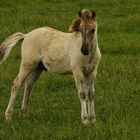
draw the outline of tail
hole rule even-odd
[[[10,54],[11,50],[16,43],[21,40],[25,38],[25,34],[19,32],[17,33],[16,33],[6,39],[0,46],[0,64],[4,61],[5,61],[9,54]]]

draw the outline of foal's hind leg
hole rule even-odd
[[[39,77],[43,69],[42,67],[38,66],[27,78],[25,82],[25,84],[24,95],[22,105],[21,115],[22,117],[26,117],[26,116],[28,112],[29,97],[32,89],[35,83]]]
[[[26,77],[30,74],[33,69],[34,69],[35,65],[29,65],[21,64],[20,70],[18,75],[14,81],[13,84],[11,91],[11,95],[8,106],[5,113],[6,120],[11,120],[14,106],[15,104],[15,102],[19,89],[24,81],[25,81]]]

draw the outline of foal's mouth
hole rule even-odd
[[[89,55],[89,49],[85,47],[82,47],[81,50],[82,54],[85,55]]]

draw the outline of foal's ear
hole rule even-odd
[[[92,18],[95,19],[96,18],[96,14],[95,11],[92,11]]]

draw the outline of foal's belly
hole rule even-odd
[[[67,74],[71,73],[71,70],[70,61],[66,60],[68,59],[63,58],[59,59],[47,58],[44,60],[43,59],[43,64],[44,66],[48,71],[60,74]]]

